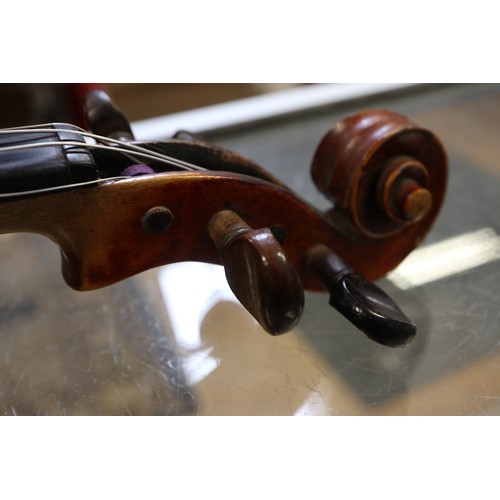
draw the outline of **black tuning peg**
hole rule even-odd
[[[316,245],[307,252],[307,263],[310,269],[330,293],[330,305],[338,311],[371,339],[383,345],[394,347],[401,347],[408,344],[416,334],[416,327],[388,295],[381,289],[347,266],[337,255],[324,245]]]
[[[134,139],[130,124],[128,120],[105,91],[100,89],[96,89],[88,93],[85,98],[84,105],[84,109],[87,121],[92,132],[103,136],[126,141],[130,141]]]

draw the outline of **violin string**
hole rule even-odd
[[[129,150],[134,149],[132,150],[142,151],[148,154],[151,154],[160,158],[164,157],[160,154],[146,149],[141,147],[129,144],[125,142],[101,136],[87,132],[82,129],[79,129],[79,134],[83,136],[91,138],[95,140],[106,140],[106,142],[119,144],[123,146]],[[17,129],[0,130],[0,135],[7,134],[16,133],[20,134],[31,133],[36,133],[45,132],[49,133],[54,132],[74,132],[74,131],[65,129],[57,128],[43,128],[41,126],[33,130],[33,127],[29,130],[22,129],[21,127]],[[86,142],[81,145],[89,144]]]
[[[70,188],[82,187],[92,185],[123,180],[129,180],[132,178],[128,176],[117,176],[108,178],[98,179],[72,184],[68,184],[57,186],[52,186],[47,188],[43,188],[32,190],[15,192],[11,193],[0,193],[0,199],[5,198],[10,198],[26,196],[37,194],[44,194],[64,190]]]
[[[86,142],[82,143],[70,141],[56,141],[44,143],[37,143],[28,145],[0,147],[0,151],[10,151],[21,150],[30,147],[47,147],[51,145],[76,145],[80,147],[85,147],[111,150],[122,154],[136,161],[132,155],[127,155],[125,151],[126,150],[142,157],[155,160],[186,170],[208,170],[204,168],[186,161],[182,160],[123,141],[90,133],[79,127],[72,126],[72,130],[57,128],[44,128],[53,124],[42,124],[23,127],[18,127],[0,130],[0,135],[13,134],[34,133],[48,132],[46,133],[61,132],[74,132],[75,127],[80,135],[96,140],[118,145],[122,147],[105,146],[104,144],[90,144]]]
[[[68,125],[70,126],[74,129],[72,130],[76,129],[79,131],[86,131],[80,127],[76,125],[56,122],[56,123],[52,122],[47,122],[49,123],[34,124],[30,125],[26,125],[15,127],[7,127],[0,130],[12,131],[21,130],[27,129],[25,130],[44,127],[50,127],[57,123],[58,125]],[[68,131],[67,129],[64,130]]]
[[[130,156],[125,154],[125,150],[139,153],[143,158],[156,159],[171,166],[175,166],[187,170],[206,170],[204,168],[182,160],[175,158],[122,141],[101,136],[81,130],[80,134],[84,136],[97,140],[105,141],[123,146],[124,149],[120,148],[107,147],[107,149],[120,153],[130,158]],[[27,132],[27,133],[52,132],[71,132],[71,130],[63,129],[56,129],[50,128],[48,129],[31,126],[29,131],[21,127],[14,129],[6,129],[0,130],[0,135],[15,133],[21,134]],[[28,145],[18,146],[19,150],[28,147],[40,147],[58,144],[57,142],[49,142],[45,143],[37,143],[39,146]],[[76,143],[81,147],[100,147],[87,143]],[[8,147],[0,147],[0,150],[7,150]],[[68,145],[73,145],[68,141],[64,141]]]
[[[181,164],[174,160],[156,157],[157,156],[136,151],[134,151],[132,155],[131,152],[122,151],[114,146],[108,146],[101,144],[91,144],[74,141],[51,141],[53,142],[35,143],[23,145],[0,147],[0,151],[5,152],[10,152],[31,149],[44,148],[57,145],[66,146],[74,146],[80,148],[108,150],[121,153],[130,157],[135,155],[136,156],[162,162],[171,166],[175,166],[183,169],[194,170],[193,168],[186,168],[186,166]]]

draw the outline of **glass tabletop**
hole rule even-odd
[[[440,136],[449,155],[450,177],[444,208],[423,244],[379,283],[417,325],[418,335],[408,347],[394,349],[375,344],[331,308],[324,293],[307,293],[303,319],[291,333],[274,338],[265,333],[234,297],[227,285],[222,267],[188,262],[156,268],[107,288],[90,292],[75,292],[61,278],[59,249],[41,236],[22,234],[0,236],[0,264],[0,412],[6,415],[404,415],[500,415],[500,140],[500,85],[447,85],[426,87],[307,110],[289,116],[206,134],[210,140],[254,159],[316,207],[323,209],[329,206],[310,180],[309,168],[315,148],[331,124],[354,111],[382,107],[400,112]]]

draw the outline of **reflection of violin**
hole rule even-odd
[[[292,329],[299,321],[304,303],[304,290],[330,292],[330,304],[374,340],[389,346],[404,345],[415,335],[415,327],[389,297],[371,282],[394,268],[419,244],[433,222],[443,201],[447,174],[447,158],[437,137],[398,114],[386,111],[370,111],[352,115],[334,125],[319,144],[312,163],[312,176],[319,189],[334,203],[331,211],[322,215],[253,161],[181,132],[172,139],[163,141],[135,141],[126,119],[102,90],[94,90],[86,96],[85,109],[90,132],[68,124],[51,124],[0,131],[1,233],[34,232],[47,236],[61,248],[64,278],[73,289],[89,290],[109,285],[153,267],[183,261],[199,261],[224,265],[228,282],[238,299],[267,331],[275,335]]]

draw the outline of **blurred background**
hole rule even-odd
[[[196,83],[168,84],[134,83],[86,84],[41,83],[13,84],[0,84],[0,128],[56,121],[70,122],[81,125],[81,99],[86,92],[96,86],[105,88],[131,122],[158,116],[277,91],[297,86],[297,84],[275,83],[254,83],[244,84],[222,83],[212,84]]]

